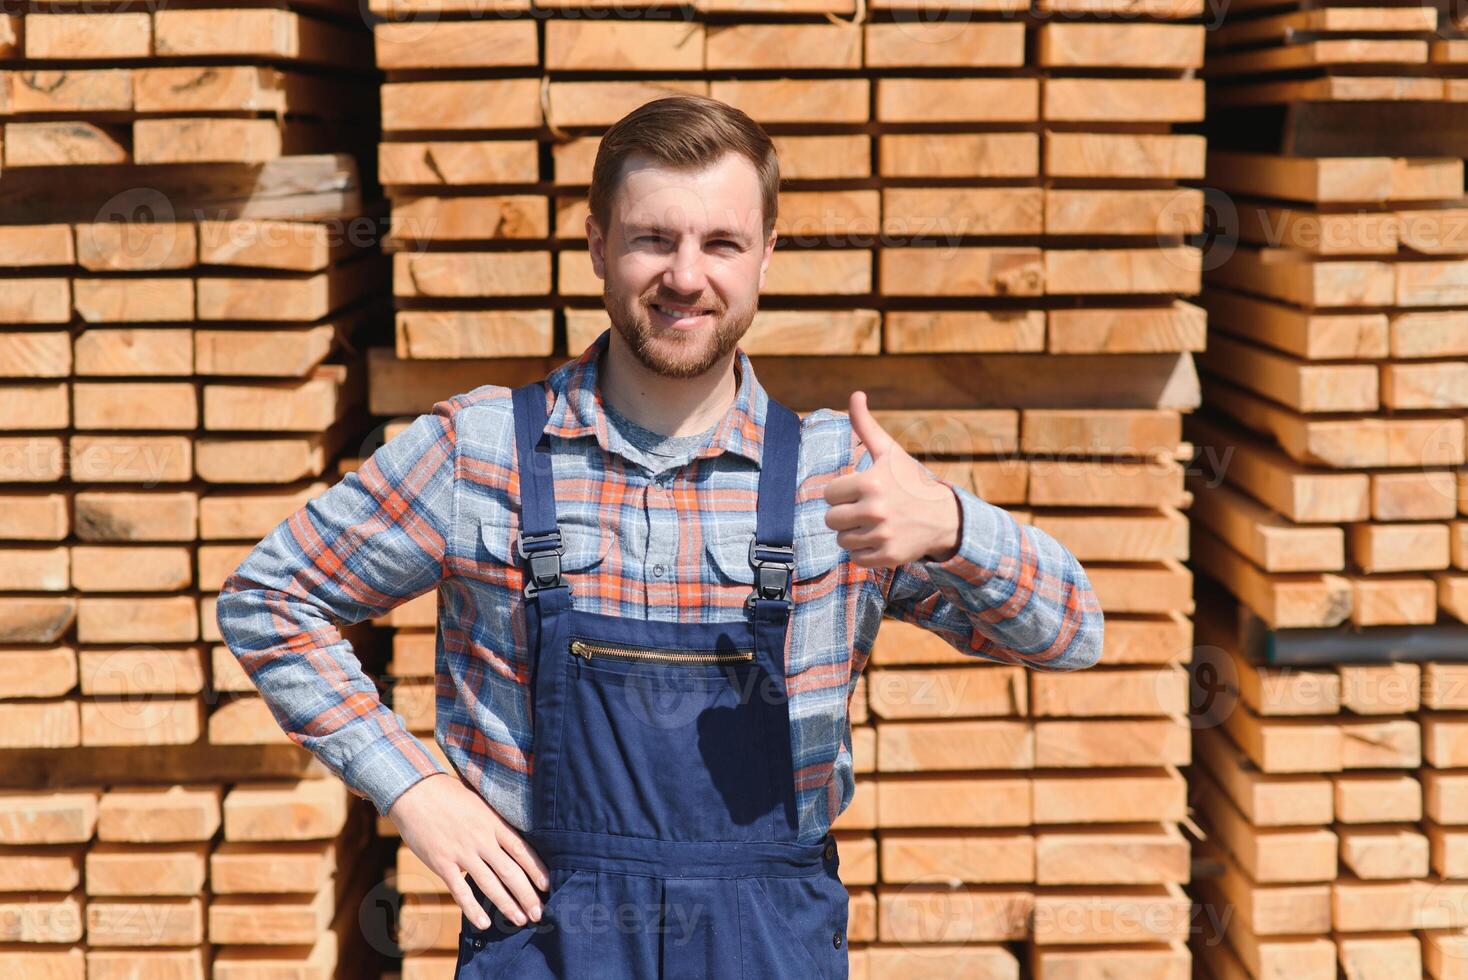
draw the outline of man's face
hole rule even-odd
[[[604,280],[603,298],[614,327],[640,362],[652,372],[669,378],[691,378],[707,372],[735,347],[752,322],[776,235],[762,241],[763,213],[758,173],[747,158],[732,152],[701,171],[668,170],[639,155],[625,161],[622,180],[613,201],[609,228],[604,235],[589,215],[587,221],[588,242],[595,272]]]

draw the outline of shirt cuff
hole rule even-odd
[[[450,774],[415,736],[403,730],[400,736],[379,739],[355,756],[343,772],[343,780],[359,794],[370,800],[379,814],[385,816],[399,797],[419,781],[437,773]]]
[[[960,523],[957,551],[945,560],[922,559],[921,563],[930,574],[930,579],[936,584],[943,583],[950,577],[966,582],[983,582],[995,572],[995,553],[992,547],[993,542],[1007,539],[1000,534],[1004,523],[1017,524],[1012,515],[963,488],[942,480],[956,495],[960,509]],[[1018,533],[1017,527],[1010,534]]]

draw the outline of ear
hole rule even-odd
[[[771,232],[764,246],[764,253],[761,262],[758,289],[763,290],[768,266],[773,255],[777,236],[777,232],[772,228]]]
[[[589,253],[595,275],[600,279],[605,280],[605,238],[592,215],[588,213],[585,219],[585,228]]]

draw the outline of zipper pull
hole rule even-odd
[[[580,640],[572,640],[570,645],[571,651],[574,655],[584,658],[589,663],[592,658],[592,651]]]

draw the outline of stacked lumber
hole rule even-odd
[[[1200,362],[1209,417],[1195,419],[1188,433],[1209,455],[1189,486],[1197,496],[1195,545],[1201,565],[1273,627],[1432,625],[1441,614],[1468,621],[1468,562],[1459,505],[1468,387],[1468,337],[1460,323],[1468,296],[1458,281],[1468,264],[1468,240],[1454,230],[1462,221],[1463,160],[1443,157],[1296,157],[1220,151],[1210,156],[1210,179],[1235,197],[1241,235],[1229,258],[1210,272],[1203,300],[1210,312],[1210,348]]]
[[[1219,84],[1209,92],[1209,105],[1223,108],[1332,103],[1439,102],[1463,100],[1465,79],[1451,77],[1468,55],[1453,25],[1438,33],[1440,11],[1433,4],[1397,5],[1360,3],[1319,5],[1291,0],[1246,0],[1230,4],[1225,18],[1209,33],[1206,75]],[[1340,130],[1337,138],[1350,140],[1350,131]]]
[[[1462,108],[1435,102],[1456,80],[1407,70],[1409,64],[1436,66],[1463,42],[1420,37],[1437,24],[1433,8],[1327,8],[1231,19],[1210,42],[1209,71],[1224,76],[1209,92],[1224,106],[1260,101],[1278,85],[1315,95],[1279,115],[1269,107],[1220,113],[1207,171],[1228,225],[1211,255],[1203,301],[1211,319],[1208,353],[1200,359],[1209,414],[1188,431],[1202,447],[1221,447],[1189,487],[1198,495],[1196,543],[1200,564],[1272,627],[1428,625],[1445,616],[1468,621],[1468,559],[1460,510],[1468,384],[1468,335],[1461,323],[1468,297],[1462,283],[1468,262],[1463,175],[1468,146],[1453,128]],[[1302,90],[1269,78],[1294,60],[1318,62],[1325,88]],[[1345,71],[1358,62],[1405,73],[1402,78]],[[1391,104],[1373,83],[1402,82]],[[1250,112],[1255,116],[1253,133],[1242,133]],[[1367,80],[1370,94],[1349,94]]]
[[[365,342],[383,304],[385,261],[376,250],[375,210],[353,151],[370,166],[378,112],[369,34],[352,3],[308,0],[273,6],[191,3],[185,9],[124,2],[94,9],[40,2],[0,12],[0,621],[0,770],[5,773],[4,859],[7,920],[0,973],[8,977],[357,977],[375,970],[355,912],[385,864],[370,844],[371,814],[280,728],[216,630],[214,596],[250,545],[335,480],[334,457],[364,436]],[[348,634],[370,663],[375,642],[361,629]]]
[[[260,773],[260,756],[299,774],[310,756],[289,741],[217,633],[213,597],[253,543],[333,480],[331,457],[358,434],[365,377],[362,355],[340,353],[371,316],[372,253],[358,244],[333,244],[333,220],[222,217],[161,223],[68,222],[0,227],[7,292],[0,343],[8,459],[0,533],[5,574],[0,613],[7,666],[0,704],[7,758],[39,768],[39,779],[67,753],[109,772],[145,748],[181,773],[246,778]],[[353,178],[349,160],[307,160],[287,168],[297,182],[318,172]]]
[[[289,155],[367,149],[374,127],[375,93],[371,84],[370,37],[362,30],[355,4],[341,0],[311,0],[273,7],[234,5],[225,0],[175,9],[125,1],[92,11],[40,0],[17,12],[0,15],[0,120],[3,124],[3,169],[34,170],[61,166],[96,167],[196,163],[259,164]]]
[[[325,778],[266,779],[230,784],[185,774],[186,782],[107,782],[97,763],[123,761],[90,759],[91,768],[74,787],[7,790],[0,794],[0,849],[7,927],[0,949],[0,971],[7,977],[302,977],[327,978],[376,975],[378,954],[388,951],[387,936],[365,933],[357,913],[383,874],[386,855],[381,841],[370,841],[373,811],[338,781]],[[143,763],[126,780],[149,774]]]
[[[910,625],[887,621],[849,706],[858,795],[835,827],[853,907],[848,935],[855,977],[1102,977],[1121,967],[1163,979],[1188,976],[1184,787],[1178,767],[1188,763],[1185,670],[1192,636],[1180,417],[1198,404],[1192,354],[1204,344],[1204,311],[1183,299],[1201,288],[1201,256],[1184,238],[1202,229],[1202,192],[1179,184],[1203,176],[1204,138],[1178,130],[1201,121],[1202,4],[1009,0],[904,2],[702,0],[690,11],[619,2],[615,17],[576,2],[500,2],[492,19],[467,0],[374,0],[378,64],[386,70],[379,171],[393,211],[395,348],[370,350],[370,409],[396,432],[438,400],[486,383],[514,385],[542,377],[610,326],[585,247],[586,192],[601,132],[640,103],[682,91],[706,94],[744,109],[773,135],[782,163],[779,239],[756,316],[742,343],[770,394],[800,412],[844,407],[853,388],[867,390],[877,419],[937,473],[1057,535],[1087,564],[1108,616],[1104,664],[1083,675],[1045,675],[965,657]],[[459,916],[442,885],[401,848],[396,879],[404,888],[404,980],[451,976]],[[434,594],[407,602],[376,622],[397,628],[392,665],[395,706],[427,740],[432,718]],[[958,699],[925,707],[900,692],[934,685]]]
[[[1201,452],[1187,484],[1194,495],[1193,556],[1200,583],[1193,687],[1199,700],[1190,793],[1210,872],[1197,874],[1197,959],[1215,977],[1462,977],[1468,884],[1460,861],[1463,697],[1462,632],[1468,611],[1462,492],[1468,364],[1464,169],[1461,40],[1431,5],[1363,6],[1268,4],[1245,0],[1209,38],[1205,69],[1209,81],[1208,174],[1221,233],[1205,256],[1208,350],[1200,359],[1204,409],[1185,430]]]
[[[1208,695],[1196,705],[1194,763],[1188,774],[1190,804],[1206,839],[1198,853],[1212,869],[1195,877],[1199,932],[1194,934],[1196,958],[1216,977],[1335,977],[1338,970],[1352,977],[1461,976],[1468,914],[1468,870],[1462,862],[1463,789],[1468,783],[1468,757],[1463,752],[1465,664],[1436,662],[1374,662],[1284,667],[1272,666],[1238,623],[1234,599],[1210,590],[1201,591],[1194,662],[1200,688]]]

